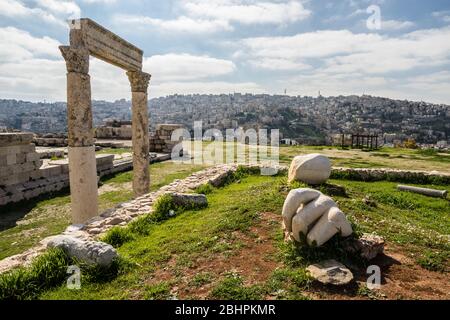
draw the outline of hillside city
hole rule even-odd
[[[192,129],[194,121],[203,120],[203,130],[211,128],[222,130],[230,128],[279,128],[282,138],[289,138],[301,144],[325,144],[334,133],[366,133],[383,135],[385,144],[412,138],[420,143],[431,144],[450,144],[450,105],[390,99],[365,95],[361,96],[315,97],[259,94],[244,94],[236,93],[216,95],[174,95],[150,99],[149,104],[150,121],[152,130],[159,123],[177,123]],[[0,129],[15,129],[40,133],[66,133],[66,104],[62,102],[50,103],[41,102],[37,103],[13,100],[0,100]],[[99,127],[109,120],[131,120],[131,102],[123,99],[114,102],[100,101],[93,101],[94,125]]]

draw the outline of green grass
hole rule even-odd
[[[204,259],[218,254],[237,255],[244,244],[234,241],[235,232],[249,233],[252,226],[259,221],[259,212],[271,211],[279,213],[288,190],[285,177],[264,177],[244,174],[239,180],[223,188],[215,189],[207,195],[210,207],[197,211],[188,211],[159,223],[149,223],[144,218],[134,226],[133,237],[118,246],[120,254],[135,265],[131,270],[107,283],[85,285],[76,293],[62,287],[48,291],[41,297],[48,299],[96,299],[111,298],[156,299],[169,297],[169,292],[183,281],[184,269],[192,267],[198,259]],[[376,182],[370,183],[332,179],[322,190],[331,193],[354,226],[356,233],[374,232],[383,236],[388,243],[394,243],[417,256],[428,250],[435,253],[424,256],[419,265],[432,270],[443,270],[449,261],[443,258],[450,252],[447,236],[450,231],[449,202],[443,199],[431,198],[400,192],[395,189],[396,184],[391,182]],[[283,242],[281,228],[275,225],[272,240],[278,251],[274,258],[284,267],[275,269],[268,280],[248,285],[244,276],[237,274],[217,275],[210,269],[207,274],[194,275],[189,282],[195,287],[211,284],[209,299],[258,299],[270,296],[280,299],[306,299],[311,280],[305,271],[306,265],[328,258],[334,258],[357,265],[365,266],[364,262],[343,252],[340,237],[334,237],[322,248],[311,248]],[[172,279],[161,284],[152,282],[155,271],[174,259],[176,263],[172,267]],[[368,206],[362,200],[368,194],[377,206]],[[343,187],[346,196],[341,194]],[[339,184],[341,188],[331,187]]]
[[[70,223],[70,197],[68,189],[54,194],[50,194],[25,202],[0,208],[1,219],[0,224],[0,259],[23,252],[35,245],[45,237],[61,233]],[[110,186],[115,190],[107,191],[99,195],[99,212],[113,207],[119,203],[131,200],[133,196],[131,184],[132,178],[132,171],[120,173],[113,177],[102,177],[101,182],[105,185]],[[177,164],[168,161],[150,165],[151,192],[163,186],[169,184],[174,180],[184,178],[205,167],[199,165]]]
[[[126,153],[132,153],[132,149],[130,148],[104,148],[99,151],[95,152],[98,154],[116,154],[120,155]]]
[[[211,298],[215,299],[224,300],[259,300],[263,298],[264,288],[261,286],[256,285],[250,286],[244,286],[242,277],[236,274],[230,273],[225,276],[213,289],[211,293]]]
[[[187,211],[170,219],[157,224],[145,224],[145,218],[141,218],[140,227],[141,233],[136,232],[135,239],[127,242],[118,248],[120,254],[140,267],[101,286],[88,284],[75,293],[63,287],[47,292],[42,298],[57,299],[73,299],[110,298],[117,299],[130,297],[143,299],[147,297],[145,288],[141,285],[151,279],[155,269],[167,262],[172,257],[186,257],[181,265],[185,265],[199,257],[209,257],[216,249],[221,239],[230,239],[234,231],[248,232],[250,227],[258,220],[258,212],[275,210],[282,205],[283,199],[272,187],[274,178],[251,176],[243,179],[241,183],[231,184],[208,195],[209,207],[198,211]],[[256,196],[259,203],[253,203]],[[237,199],[231,203],[230,198]]]
[[[341,167],[362,168],[391,168],[409,170],[420,170],[431,171],[435,170],[450,173],[450,153],[438,152],[432,149],[412,149],[383,147],[377,150],[372,151],[353,149],[343,149],[339,147],[329,146],[280,146],[280,162],[284,164],[288,165],[295,156],[310,153],[320,153],[328,156],[331,160],[333,166]]]
[[[43,291],[61,284],[67,276],[67,267],[69,264],[69,259],[61,249],[51,249],[41,256],[34,260],[30,267],[22,267],[0,275],[0,300],[18,300],[35,299]]]
[[[170,284],[167,282],[163,281],[158,283],[154,285],[145,287],[145,299],[148,300],[166,300],[170,298]]]

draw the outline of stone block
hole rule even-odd
[[[31,143],[33,139],[33,134],[31,133],[0,133],[0,145],[5,147],[12,146],[27,144]]]
[[[26,154],[26,162],[29,162],[40,161],[41,158],[39,153],[35,152],[36,153],[30,153]]]
[[[8,154],[6,157],[6,161],[8,166],[10,166],[16,164],[17,157],[15,156],[18,154],[14,153],[12,154]]]

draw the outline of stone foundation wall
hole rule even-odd
[[[35,169],[28,177],[26,180],[11,184],[5,184],[5,179],[0,179],[0,207],[7,204],[19,202],[23,200],[29,200],[43,194],[59,191],[69,187],[69,168],[67,159],[63,159],[61,160],[49,161],[47,164],[40,168]],[[113,162],[114,158],[114,155],[97,155],[97,173],[99,177],[128,169],[118,166],[116,169]]]
[[[27,133],[2,133],[0,136],[0,186],[8,186],[29,181],[38,177],[37,170],[41,167],[42,163],[40,156],[35,150],[35,145],[31,144],[34,135]]]
[[[95,137],[99,139],[117,139],[128,140],[132,139],[132,129],[131,125],[123,125],[125,126],[117,127],[111,127],[107,126],[101,127],[96,128],[95,133]]]
[[[173,131],[177,129],[183,128],[183,126],[178,124],[158,124],[154,133],[150,135],[150,151],[153,152],[171,153],[174,146],[180,142],[177,141],[172,141],[171,138]]]
[[[435,172],[408,170],[402,170],[386,168],[374,168],[370,169],[366,168],[352,168],[332,167],[331,178],[364,181],[391,181],[408,183],[427,184],[450,185],[450,174]]]
[[[62,134],[53,134],[49,133],[51,134],[38,135],[34,136],[33,141],[32,141],[36,146],[47,147],[66,147],[68,144],[68,140],[66,136]]]

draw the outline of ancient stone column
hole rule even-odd
[[[149,169],[149,131],[148,108],[148,100],[147,89],[151,75],[140,71],[128,71],[127,74],[131,85],[132,93],[132,135],[133,157],[133,189],[135,196],[139,196],[148,193],[150,184]]]
[[[89,70],[89,53],[87,49],[82,47],[59,46],[66,63],[67,71],[67,104],[68,134],[69,168],[72,212],[72,223],[76,224],[85,222],[98,214],[98,198],[97,176],[91,101],[91,92]]]

